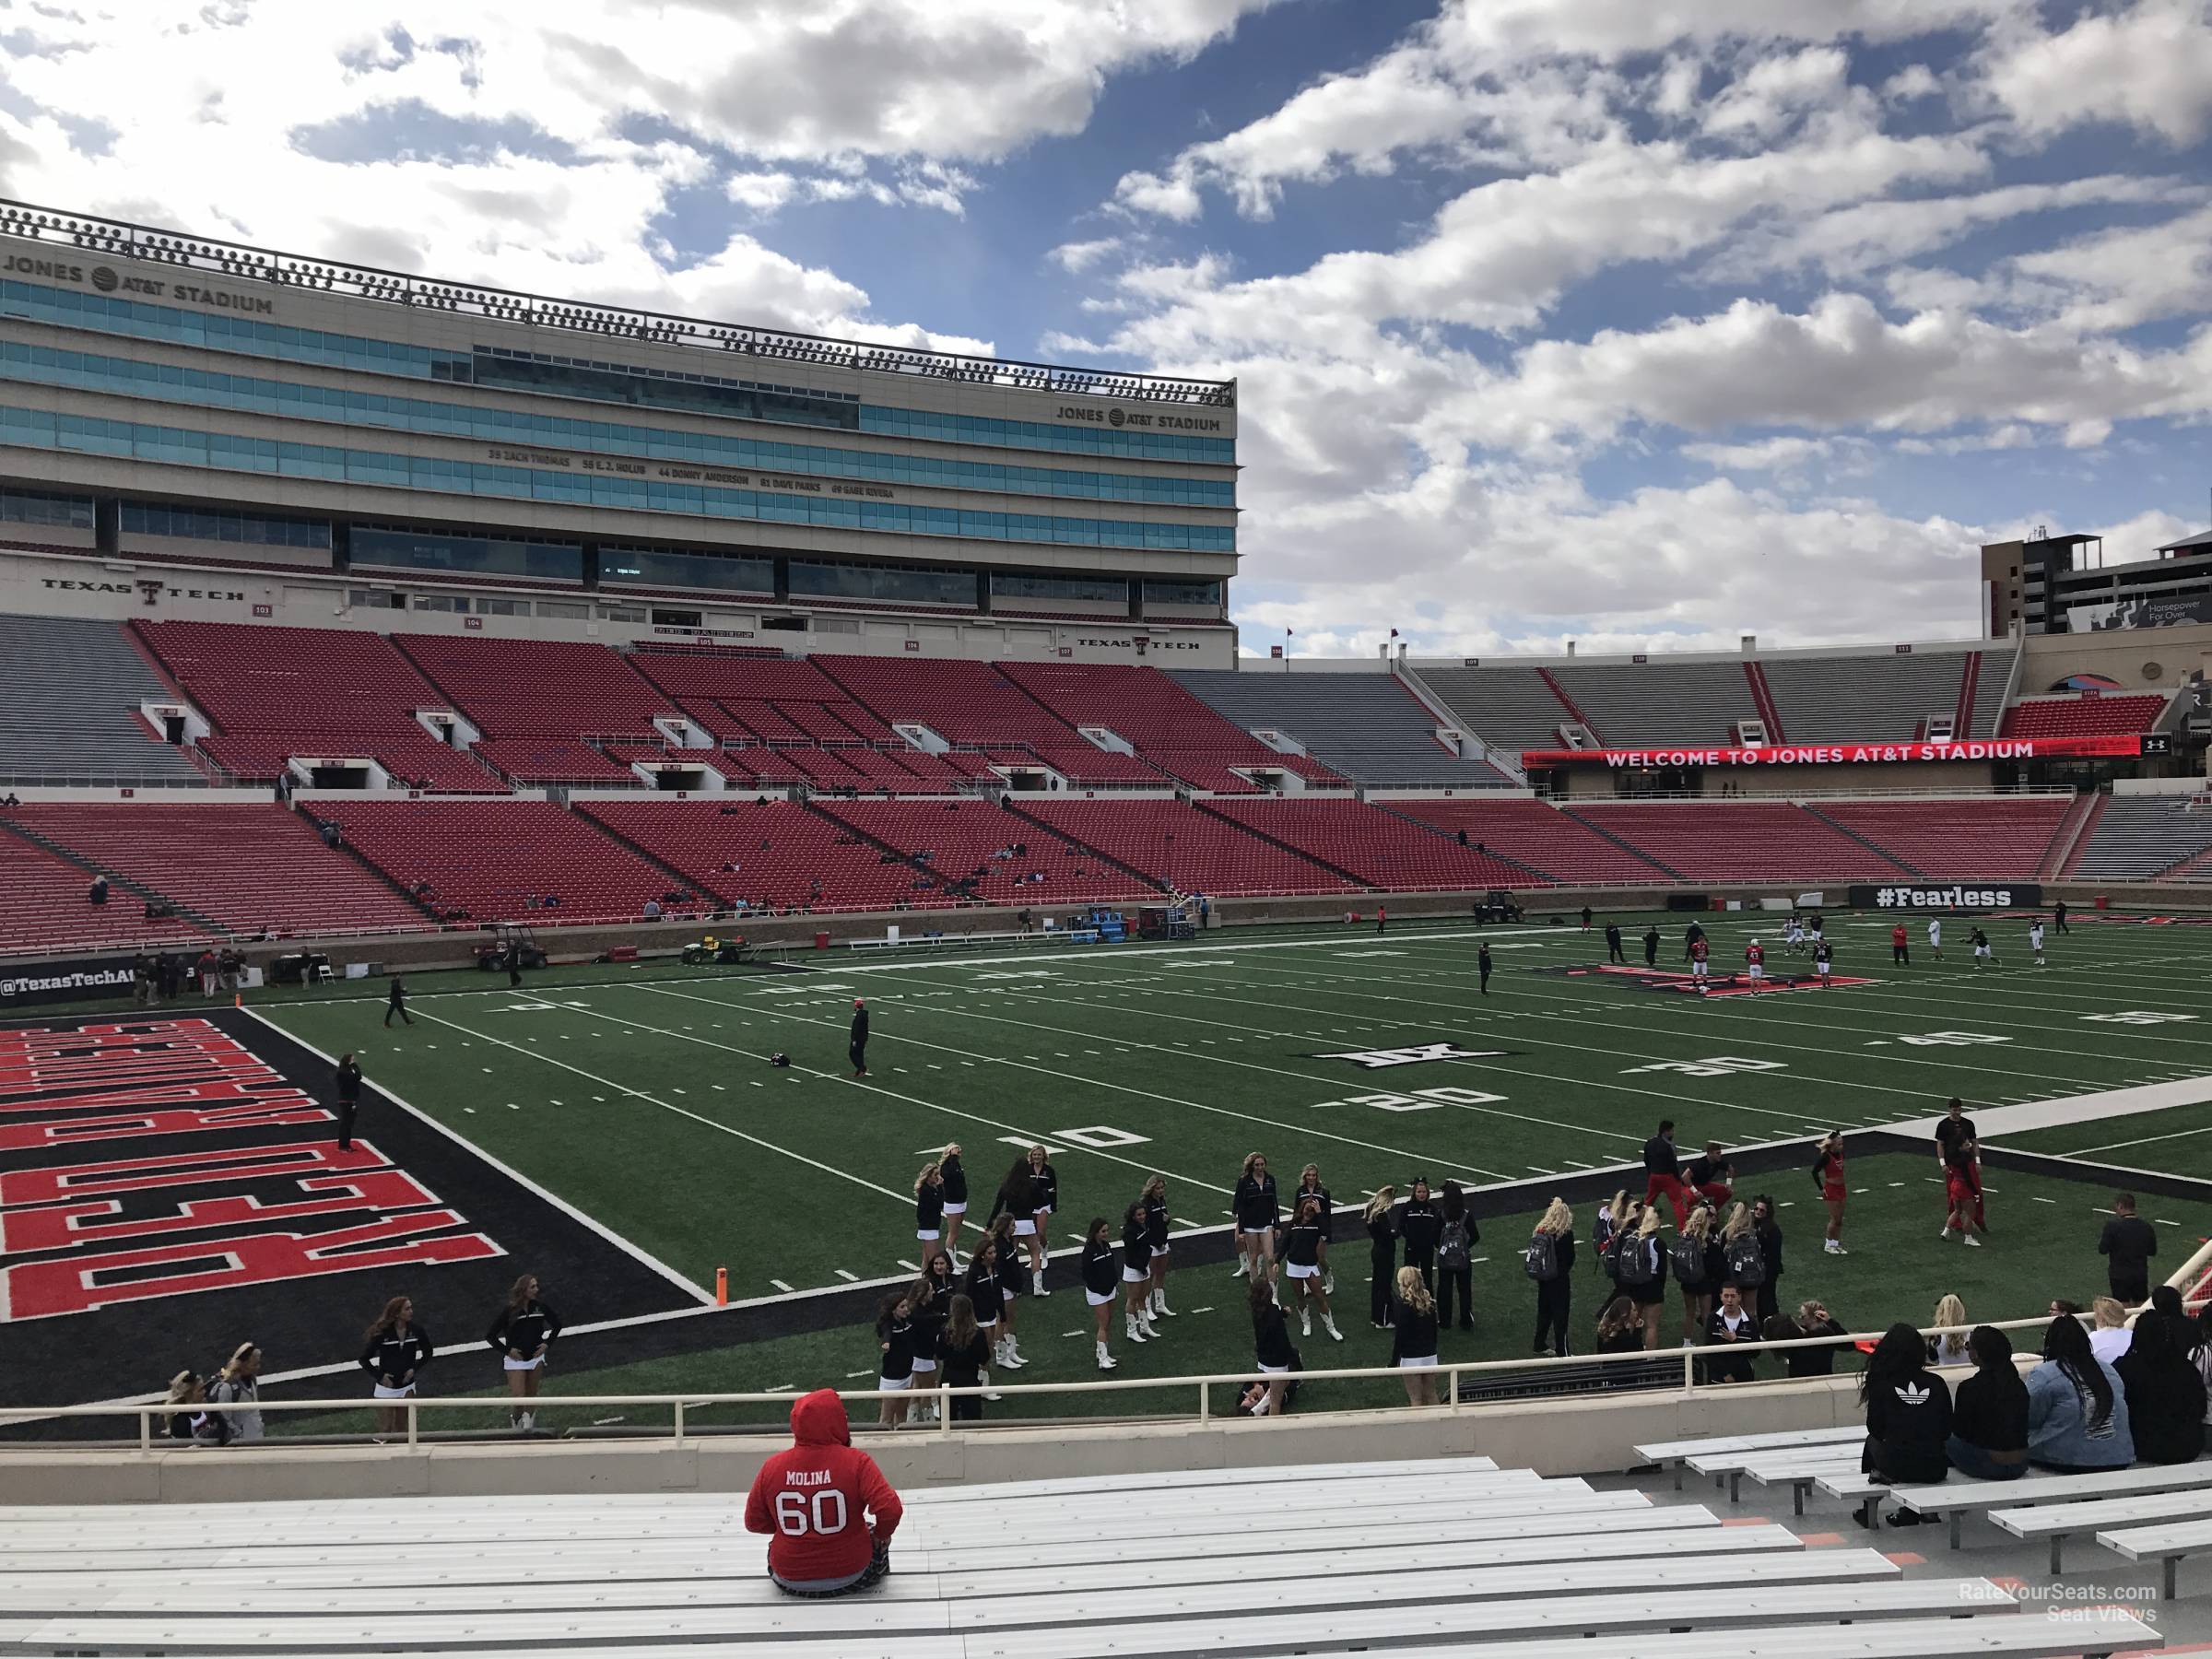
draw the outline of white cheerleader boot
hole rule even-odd
[[[1134,1344],[1142,1344],[1148,1338],[1141,1328],[1135,1316],[1125,1314],[1125,1337]]]
[[[1117,1368],[1117,1361],[1113,1359],[1105,1342],[1101,1340],[1096,1343],[1097,1367],[1101,1371],[1111,1371]]]

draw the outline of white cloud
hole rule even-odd
[[[1050,250],[1047,257],[1065,271],[1079,275],[1098,265],[1123,248],[1123,239],[1118,236],[1065,242]]]
[[[2124,122],[2158,135],[2177,147],[2194,143],[2212,128],[2212,0],[2137,0],[2119,13],[2085,15],[2057,34],[2046,34],[2030,18],[2003,32],[1985,63],[1987,90],[2026,133],[2044,136],[2089,123]]]

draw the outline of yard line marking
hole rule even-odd
[[[546,1202],[642,1264],[705,1306],[714,1305],[712,1293],[549,1190],[542,1183],[531,1180],[435,1117],[406,1101],[382,1083],[370,1083],[383,1098],[454,1142],[522,1189],[535,1193]],[[281,1026],[256,1008],[246,1007],[244,1013],[335,1067],[335,1057]],[[520,1054],[556,1065],[562,1064],[497,1038],[486,1039]],[[451,1024],[424,1010],[421,1018]]]
[[[2212,1124],[2198,1128],[2078,1148],[2058,1155],[2066,1158],[2083,1158],[2095,1154],[2212,1133]]]
[[[904,1259],[898,1259],[897,1265],[907,1271],[919,1273],[921,1269],[917,1264]]]
[[[771,1277],[769,1282],[780,1291],[787,1295],[794,1293],[794,1287],[782,1280]]]
[[[859,1276],[840,1267],[832,1270],[838,1277],[849,1283],[859,1283]]]

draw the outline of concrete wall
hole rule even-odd
[[[1057,1424],[940,1435],[929,1430],[856,1436],[897,1488],[915,1488],[1167,1470],[1270,1466],[1310,1463],[1479,1455],[1549,1477],[1618,1472],[1637,1465],[1636,1444],[1725,1434],[1841,1427],[1862,1420],[1852,1379],[1411,1411],[1322,1414],[1274,1422],[1236,1419],[1202,1424]],[[0,1453],[0,1503],[155,1503],[601,1492],[746,1492],[763,1458],[788,1443],[777,1436],[734,1437],[656,1443],[453,1444],[423,1447],[193,1448],[148,1453],[51,1450]]]

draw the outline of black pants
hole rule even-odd
[[[511,987],[519,988],[523,982],[522,972],[518,962],[511,959],[509,966],[509,978]]]
[[[865,1043],[853,1043],[849,1045],[849,1057],[855,1073],[865,1073]]]
[[[954,1395],[949,1402],[952,1421],[981,1421],[982,1414],[982,1396],[975,1394]]]
[[[1390,1259],[1377,1258],[1373,1260],[1371,1285],[1371,1323],[1379,1325],[1391,1324],[1394,1318],[1394,1257]]]
[[[1907,947],[1901,946],[1894,946],[1892,955],[1893,964],[1899,964],[1909,965],[1909,951]]]
[[[1463,1328],[1471,1328],[1471,1266],[1437,1269],[1439,1327],[1447,1327],[1453,1324],[1453,1301],[1455,1291],[1459,1310],[1458,1322]]]
[[[396,1013],[406,1024],[411,1026],[412,1022],[411,1017],[407,1014],[402,1002],[395,1000],[389,1004],[382,1024],[388,1028],[392,1017]]]
[[[1608,947],[1608,962],[1618,962],[1625,965],[1627,959],[1622,947],[1618,943],[1609,943]]]
[[[1564,1272],[1553,1280],[1536,1280],[1536,1320],[1535,1346],[1540,1352],[1549,1343],[1555,1355],[1564,1358],[1570,1351],[1569,1324],[1571,1312],[1571,1282]]]
[[[1762,1328],[1767,1321],[1776,1316],[1779,1309],[1777,1287],[1771,1278],[1756,1288],[1754,1297],[1755,1306],[1755,1315]]]
[[[2118,1275],[2108,1275],[2111,1292],[2113,1298],[2131,1307],[2148,1301],[2149,1296],[2149,1285],[2147,1273],[2124,1277]]]
[[[2055,924],[2056,931],[2063,934],[2071,932],[2065,915],[2061,914],[2055,917]]]
[[[1485,966],[1480,969],[1480,994],[1487,996],[1487,989],[1488,981],[1491,975],[1491,968]]]
[[[337,1109],[337,1132],[340,1149],[350,1149],[354,1125],[358,1110],[358,1100],[341,1100]]]
[[[1419,1273],[1426,1287],[1433,1297],[1436,1289],[1436,1271],[1433,1253],[1426,1256],[1418,1256],[1408,1251],[1405,1265],[1416,1268]]]
[[[1656,958],[1656,947],[1647,945],[1644,954],[1644,958],[1647,967],[1655,967]]]

